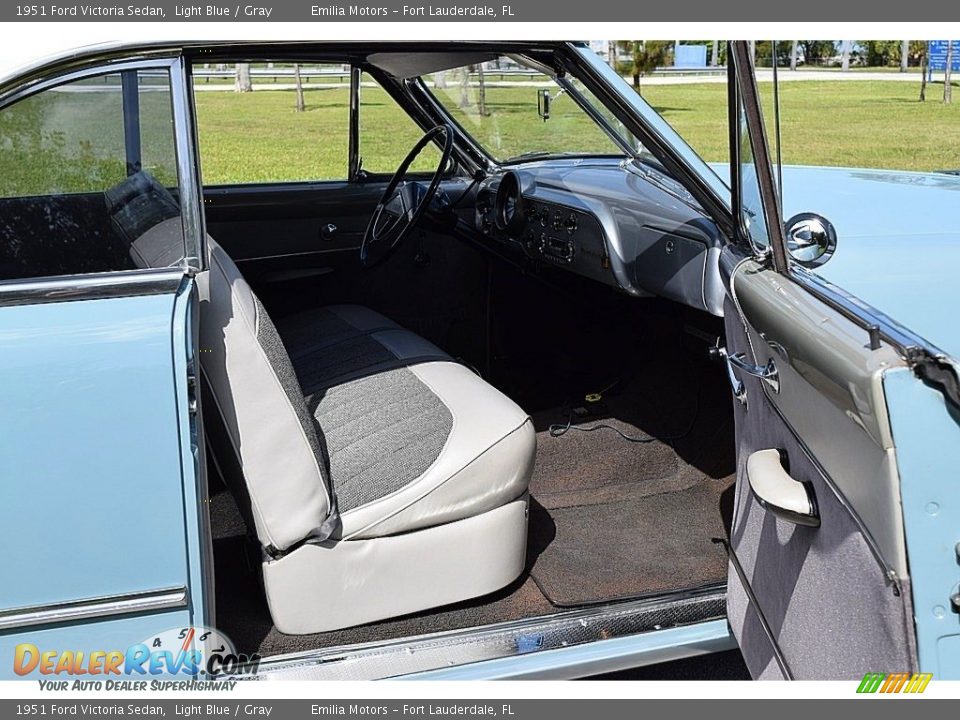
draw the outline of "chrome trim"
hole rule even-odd
[[[49,277],[23,280],[0,281],[0,307],[40,304],[174,293],[179,289],[185,270],[178,268],[136,270],[108,273]]]
[[[779,372],[776,366],[775,360],[771,357],[765,366],[756,365],[748,361],[745,353],[736,353],[732,355],[727,354],[724,348],[721,353],[728,363],[728,367],[731,365],[752,376],[763,380],[767,385],[775,394],[779,394],[780,388]]]
[[[104,61],[100,64],[92,66],[84,65],[77,67],[70,65],[52,70],[53,74],[39,74],[24,81],[22,78],[14,81],[7,87],[0,90],[0,110],[13,103],[48,89],[89,77],[115,74],[125,70],[160,70],[168,72],[177,59],[168,52],[164,52],[151,59],[132,59],[127,57]]]
[[[0,611],[0,631],[50,624],[112,617],[137,613],[144,613],[183,608],[188,605],[188,592],[185,586],[175,587],[75,600],[38,606],[16,608]]]
[[[200,175],[200,160],[197,152],[198,140],[192,94],[190,69],[182,56],[173,60],[169,67],[169,77],[174,124],[174,132],[184,249],[184,266],[195,273],[205,267],[205,217],[203,211],[203,193]]]
[[[653,631],[639,635],[597,641],[590,643],[511,658],[483,661],[456,667],[410,674],[397,679],[412,680],[568,680],[609,673],[736,649],[737,643],[726,620],[710,620],[692,625]]]
[[[671,628],[690,628],[705,622],[719,620],[725,624],[725,584],[717,584],[693,590],[656,597],[560,612],[554,614],[476,627],[391,640],[320,649],[266,658],[260,662],[256,679],[380,679],[498,660],[524,661],[559,649],[577,647],[586,649],[606,640],[643,636]]]

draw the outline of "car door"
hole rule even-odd
[[[801,267],[790,255],[784,235],[779,202],[750,54],[745,43],[730,43],[731,178],[737,241],[724,249],[721,264],[728,295],[725,302],[726,361],[734,397],[738,461],[734,514],[729,542],[728,616],[751,674],[756,678],[859,679],[867,672],[909,672],[918,671],[917,639],[896,446],[891,428],[888,384],[895,379],[920,385],[917,375],[925,373],[917,350],[896,325]]]
[[[194,272],[197,268],[199,215],[182,66],[175,57],[64,71],[51,69],[43,81],[0,91],[0,122],[7,132],[8,171],[0,180],[0,211],[7,275],[0,285],[0,535],[6,550],[0,573],[0,677],[68,679],[79,672],[96,673],[81,659],[128,648],[167,631],[210,623],[205,546],[205,494],[194,383],[196,340]],[[137,236],[153,222],[144,195],[130,194],[111,211],[110,200],[148,177],[157,179],[151,190],[169,197],[166,235],[151,235],[149,262],[105,251],[104,244],[134,239],[115,228],[120,225]],[[32,261],[44,258],[26,245],[40,237],[45,222],[46,249],[57,256],[38,270]],[[89,226],[76,221],[91,212],[98,216]],[[91,258],[100,258],[94,272],[89,272]],[[60,273],[37,278],[52,267]]]

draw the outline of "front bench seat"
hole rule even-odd
[[[276,327],[225,251],[208,239],[209,271],[199,275],[202,377],[218,416],[240,473],[224,473],[262,548],[263,584],[276,629],[292,635],[328,631],[406,614],[487,594],[512,582],[524,568],[527,528],[527,492],[535,451],[535,435],[528,416],[505,396],[425,340],[364,307],[338,306],[287,318]]]

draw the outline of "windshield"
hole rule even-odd
[[[563,156],[609,156],[624,157],[639,153],[640,144],[606,109],[598,99],[591,94],[575,79],[555,79],[542,71],[513,57],[501,57],[485,63],[463,66],[422,76],[420,80],[437,101],[463,128],[489,156],[499,163]]]

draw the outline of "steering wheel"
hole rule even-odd
[[[360,259],[362,267],[371,267],[378,264],[390,256],[409,235],[424,214],[438,191],[444,172],[450,161],[453,147],[453,128],[448,124],[440,124],[429,130],[415,145],[400,165],[388,184],[375,209],[366,229],[360,250]],[[417,181],[404,181],[407,170],[427,145],[442,137],[442,154],[436,169],[427,185]]]

